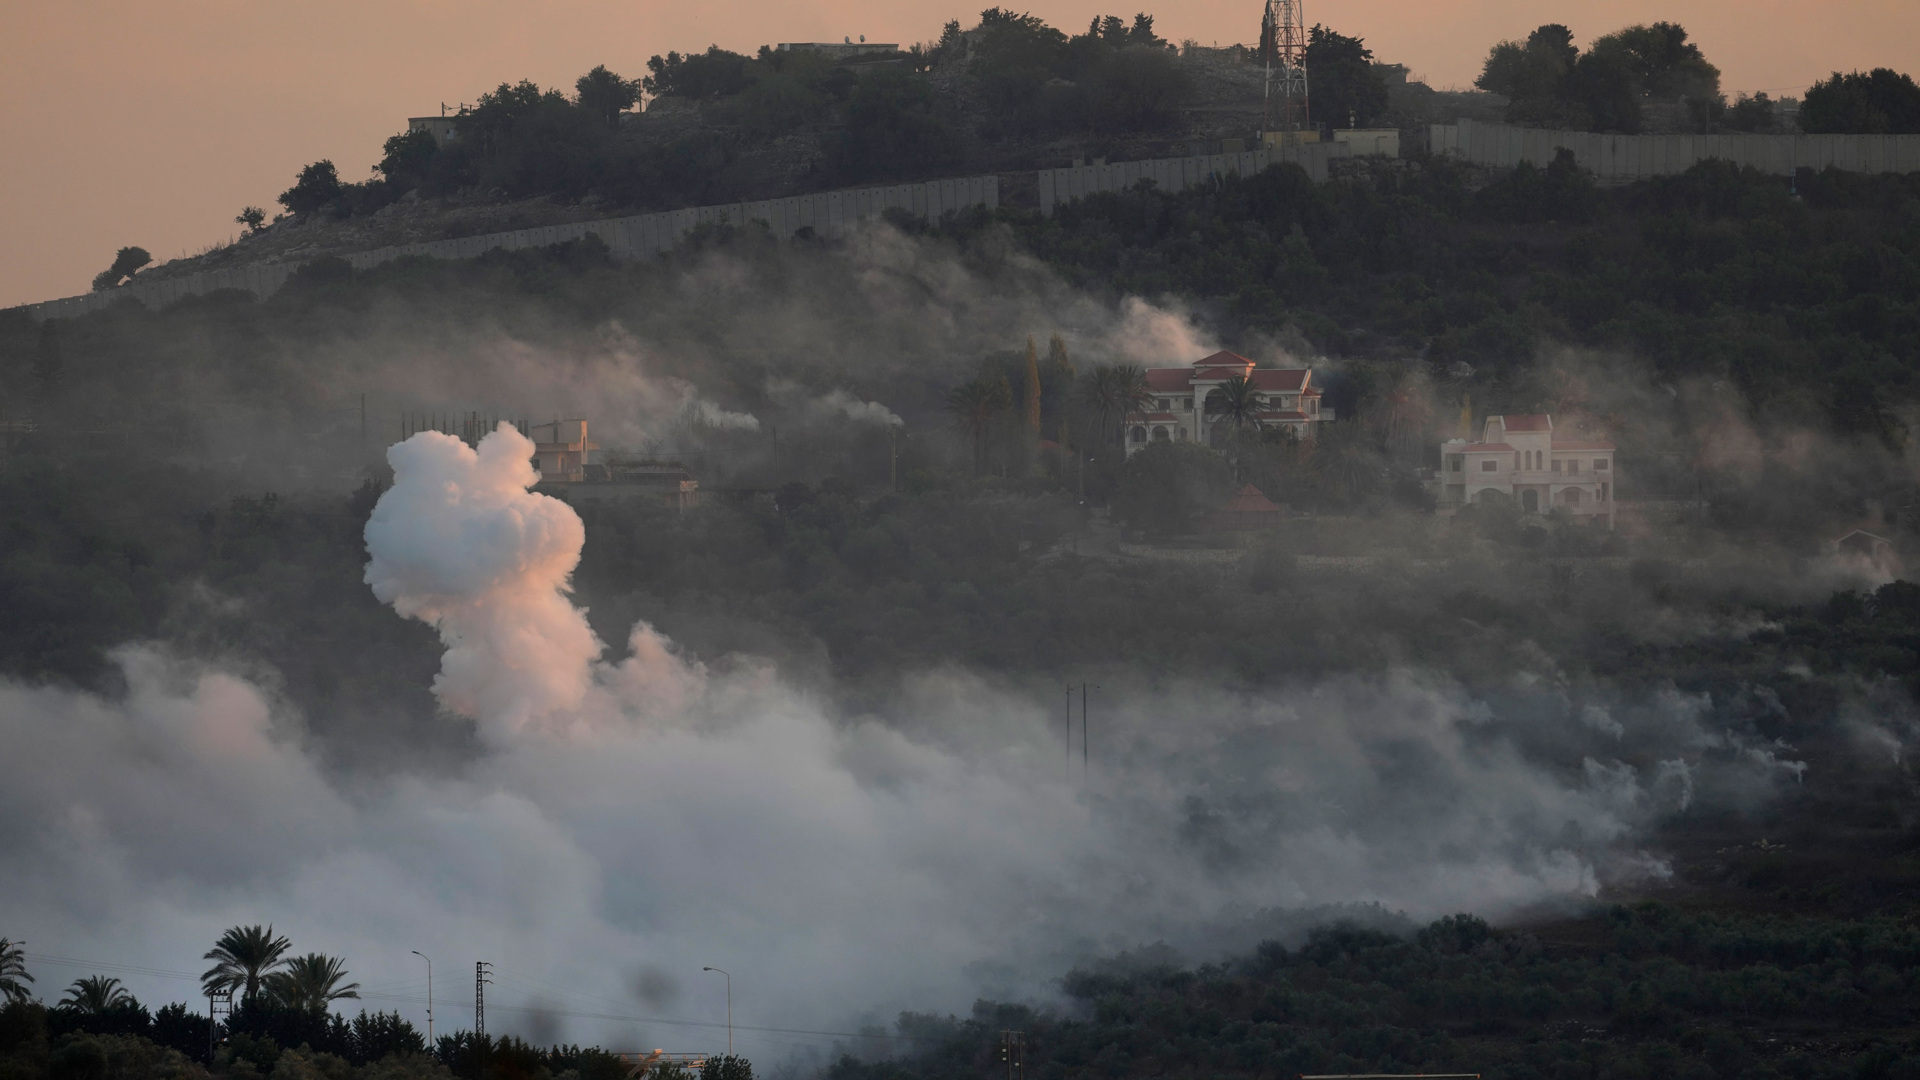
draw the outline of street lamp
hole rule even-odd
[[[730,974],[723,970],[711,966],[702,968],[704,972],[713,972],[722,974],[726,981],[727,1018],[728,1038],[728,1055],[730,1059],[733,1055],[733,1030],[731,1014]]]
[[[421,956],[427,963],[428,978],[427,987],[427,1040],[429,1053],[434,1052],[432,992],[431,959],[418,950],[412,950],[413,954]]]

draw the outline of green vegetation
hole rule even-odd
[[[1373,69],[1373,51],[1366,48],[1362,39],[1346,36],[1316,24],[1311,30],[1305,56],[1314,120],[1336,128],[1349,126],[1370,127],[1386,112],[1389,104],[1388,90],[1381,74]]]
[[[332,161],[323,160],[302,168],[294,186],[278,196],[278,200],[291,214],[311,213],[341,197],[344,191]]]
[[[1920,350],[1920,178],[1803,172],[1793,183],[1709,161],[1680,176],[1602,191],[1565,155],[1545,170],[1523,165],[1475,189],[1465,173],[1443,165],[1373,176],[1367,183],[1314,185],[1298,170],[1284,167],[1195,191],[1101,194],[1067,205],[1049,219],[1009,217],[1022,241],[1074,283],[1115,294],[1203,297],[1232,337],[1251,329],[1279,332],[1291,324],[1332,354],[1423,355],[1432,371],[1463,363],[1471,378],[1457,385],[1485,411],[1533,411],[1551,400],[1535,357],[1550,343],[1591,345],[1646,358],[1656,379],[1730,378],[1759,416],[1893,441],[1902,433],[1895,409],[1915,397]],[[1348,381],[1328,401],[1348,417],[1365,408],[1366,388]]]
[[[1800,113],[1801,127],[1810,133],[1891,134],[1920,134],[1920,86],[1910,76],[1885,68],[1877,68],[1868,73],[1832,74],[1829,79],[1818,82],[1808,89]]]
[[[1581,700],[1698,695],[1702,724],[1818,763],[1773,815],[1701,829],[1795,829],[1793,855],[1728,843],[1682,907],[1628,906],[1526,933],[1459,916],[1423,928],[1342,926],[1193,971],[1136,955],[1069,975],[1058,1010],[984,1002],[969,1020],[903,1016],[915,1052],[893,1061],[841,1061],[835,1077],[970,1076],[995,1065],[998,1031],[1024,1030],[1034,1076],[1237,1075],[1447,1069],[1504,1077],[1904,1077],[1920,1069],[1911,1021],[1920,955],[1914,936],[1910,766],[1862,763],[1859,703],[1920,691],[1920,588],[1833,592],[1808,585],[1832,522],[1877,516],[1901,540],[1919,529],[1908,425],[1920,391],[1920,179],[1807,172],[1787,181],[1707,163],[1680,177],[1603,190],[1568,157],[1497,174],[1423,159],[1316,187],[1292,167],[1171,194],[1147,186],[1067,204],[1050,219],[1012,208],[902,226],[901,246],[937,270],[882,269],[900,291],[869,294],[851,244],[713,227],[662,260],[618,266],[592,241],[452,263],[408,259],[369,271],[318,261],[267,302],[232,293],[42,325],[0,315],[0,387],[41,425],[8,431],[0,475],[0,674],[112,690],[111,649],[139,640],[268,670],[322,753],[351,762],[466,753],[473,733],[428,694],[441,649],[430,626],[397,618],[364,588],[362,528],[386,478],[341,416],[344,388],[380,383],[356,358],[433,341],[456,353],[484,334],[548,358],[630,348],[709,399],[766,412],[776,377],[883,401],[909,422],[822,435],[797,424],[716,447],[742,456],[687,514],[644,501],[578,505],[587,535],[577,595],[607,641],[643,617],[695,657],[768,656],[787,678],[879,715],[902,677],[955,666],[1021,690],[1093,673],[1113,688],[1186,678],[1251,692],[1427,668],[1488,701],[1490,724]],[[1076,37],[997,8],[930,49],[842,64],[808,53],[666,55],[638,85],[707,125],[677,136],[633,137],[634,83],[600,66],[564,94],[525,82],[487,94],[444,147],[424,132],[393,137],[372,181],[343,185],[327,161],[308,167],[281,201],[292,213],[361,213],[415,190],[599,198],[642,207],[716,201],[744,141],[815,137],[823,184],[950,168],[969,141],[1157,130],[1191,90],[1149,17],[1102,17]],[[343,964],[254,925],[222,936],[204,982],[238,999],[221,1031],[180,1003],[150,1013],[109,976],[86,976],[43,1007],[17,944],[0,943],[0,1080],[191,1080],[621,1080],[625,1068],[603,1051],[452,1034],[431,1046],[398,1014],[333,1012],[359,993]],[[950,348],[932,318],[878,332],[889,306],[967,276],[941,310],[989,310],[1034,286],[1033,259],[1112,310],[1128,295],[1185,307],[1231,347],[1314,362],[1340,420],[1309,443],[1262,427],[1244,382],[1208,403],[1233,431],[1218,447],[1152,446],[1125,458],[1120,419],[1151,399],[1141,367],[1038,347],[1012,324],[984,350]],[[1688,500],[1654,535],[1607,534],[1487,505],[1435,528],[1417,472],[1461,415],[1541,410],[1623,430],[1621,461],[1642,492]],[[1760,97],[1716,114],[1717,75],[1677,26],[1656,23],[1575,50],[1564,27],[1496,47],[1486,69],[1524,120],[1632,130],[1646,101],[1702,103],[1708,121],[1764,131],[1777,113]],[[1245,549],[1196,541],[1143,558],[1116,540],[1181,536],[1242,482],[1312,517],[1293,518]],[[1317,102],[1367,124],[1383,101],[1363,41],[1315,28]],[[1809,124],[1896,125],[1905,91],[1876,76],[1808,93]],[[1791,437],[1811,465],[1713,460],[1714,439],[1751,430],[1754,444]],[[836,312],[791,341],[742,311],[770,295]],[[971,120],[932,90],[942,66],[992,109]],[[257,431],[300,427],[299,453]],[[749,1077],[745,1062],[714,1061],[710,1077]],[[661,312],[685,304],[694,333]],[[263,444],[291,460],[245,460]]]
[[[1525,41],[1504,41],[1492,47],[1476,86],[1509,98],[1508,120],[1533,126],[1627,133],[1639,132],[1642,122],[1641,99],[1686,103],[1701,124],[1712,118],[1720,106],[1719,73],[1677,23],[1633,26],[1595,40],[1584,54],[1573,44],[1573,31],[1561,24],[1546,24],[1533,31]]]
[[[1113,515],[1119,520],[1150,535],[1167,536],[1193,531],[1195,520],[1224,502],[1233,491],[1227,462],[1217,453],[1198,445],[1170,443],[1150,446],[1140,451],[1124,465],[1113,498]]]
[[[234,1010],[219,1026],[177,1002],[151,1014],[112,976],[86,976],[75,981],[58,1004],[50,1008],[32,999],[19,947],[0,941],[0,977],[7,1002],[0,1009],[0,1076],[10,1080],[204,1080],[207,1076],[252,1080],[628,1080],[630,1065],[598,1047],[559,1045],[541,1048],[514,1037],[482,1037],[465,1030],[441,1037],[433,1048],[399,1013],[360,1013],[350,1020],[331,1011],[336,1002],[358,996],[353,985],[342,986],[344,962],[318,954],[282,959],[288,942],[259,926],[230,928],[208,956],[222,961],[205,979],[209,991],[235,992]],[[752,1080],[752,1065],[741,1057],[718,1057],[707,1063],[700,1080]],[[649,1077],[692,1079],[676,1067],[648,1073]]]
[[[94,278],[92,284],[93,291],[103,291],[116,287],[152,261],[149,253],[143,248],[134,246],[121,248],[117,253],[112,265]]]
[[[1130,24],[1115,16],[1095,17],[1085,33],[1071,37],[1030,15],[994,7],[982,12],[979,26],[967,40],[956,37],[936,55],[942,58],[963,52],[972,59],[968,72],[987,112],[979,133],[988,140],[1069,132],[1110,133],[1149,130],[1172,123],[1177,107],[1191,91],[1189,79],[1167,44],[1154,33],[1152,15],[1138,14]]]
[[[260,992],[271,972],[286,962],[285,955],[291,948],[291,942],[284,936],[275,936],[271,926],[255,926],[230,928],[203,958],[216,961],[215,966],[202,976],[203,989],[209,993],[236,993],[243,999],[252,998]]]
[[[1474,1072],[1493,1080],[1554,1077],[1807,1078],[1903,1077],[1920,1069],[1910,1021],[1920,992],[1920,935],[1902,919],[1799,919],[1695,913],[1642,904],[1555,928],[1564,941],[1495,930],[1473,916],[1451,916],[1409,934],[1346,925],[1316,931],[1296,950],[1269,942],[1250,957],[1189,970],[1167,966],[1148,952],[1070,974],[1062,982],[1071,1004],[1057,1011],[982,1001],[967,1020],[906,1014],[897,1029],[918,1040],[915,1051],[889,1063],[845,1059],[827,1074],[835,1080],[975,1077],[994,1067],[1003,1031],[1024,1032],[1028,1074],[1051,1077],[1260,1076],[1337,1073]]]
[[[26,1000],[32,995],[28,985],[35,981],[24,965],[22,945],[0,938],[0,996],[11,1002]]]
[[[739,164],[744,153],[780,139],[798,138],[812,187],[944,176],[963,166],[970,141],[1078,133],[1106,135],[1167,129],[1192,89],[1176,51],[1154,33],[1152,15],[1095,17],[1086,33],[1070,37],[1034,17],[992,7],[970,33],[952,23],[937,46],[835,59],[815,51],[762,48],[753,57],[712,46],[700,53],[654,55],[638,81],[599,66],[577,79],[573,96],[526,81],[501,84],[456,118],[456,137],[442,144],[426,131],[388,138],[371,180],[345,184],[327,160],[306,167],[280,201],[292,214],[369,214],[412,192],[435,197],[460,194],[587,200],[636,209],[663,209],[727,201],[766,185]],[[930,76],[944,66],[958,72],[964,104],[943,103]],[[1357,40],[1346,50],[1323,43],[1329,72],[1350,63]],[[628,112],[647,94],[665,121]],[[698,123],[678,122],[688,109],[698,113]]]

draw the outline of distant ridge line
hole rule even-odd
[[[740,202],[482,234],[459,238],[391,246],[336,255],[361,270],[409,256],[467,260],[495,249],[518,250],[543,247],[596,235],[607,244],[616,259],[629,260],[668,251],[700,224],[726,224],[742,228],[754,220],[766,221],[777,235],[789,236],[805,227],[829,236],[856,222],[895,208],[934,222],[946,214],[970,207],[998,208],[1000,179],[995,174],[831,191],[777,199]],[[266,262],[151,281],[138,280],[106,291],[24,305],[34,320],[74,317],[106,308],[130,297],[153,309],[190,297],[228,289],[244,290],[264,299],[278,290],[305,261]]]

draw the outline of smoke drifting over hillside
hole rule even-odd
[[[1208,679],[1108,680],[1095,696],[1089,769],[1062,744],[1059,707],[957,667],[911,674],[883,710],[854,714],[794,689],[766,664],[746,657],[687,657],[642,623],[612,658],[566,594],[584,532],[570,507],[532,492],[526,439],[504,426],[474,447],[428,432],[390,450],[395,479],[367,522],[368,584],[401,615],[433,623],[447,648],[434,689],[442,705],[479,723],[487,749],[453,774],[330,772],[306,744],[300,717],[260,685],[139,647],[120,652],[124,698],[13,684],[0,685],[0,876],[0,919],[66,951],[179,970],[227,924],[271,920],[302,945],[346,955],[368,985],[410,980],[412,948],[449,961],[482,958],[555,988],[547,1010],[712,1020],[718,1002],[696,985],[675,1003],[656,972],[692,979],[704,964],[730,969],[743,1025],[834,1028],[900,1008],[961,1009],[978,993],[1039,996],[1074,961],[1163,939],[1205,956],[1277,923],[1271,910],[1374,901],[1421,919],[1468,908],[1488,914],[1591,896],[1604,884],[1666,873],[1641,840],[1647,827],[1691,807],[1753,804],[1799,776],[1790,752],[1708,730],[1701,704],[1680,694],[1625,702],[1575,694],[1538,664],[1497,701],[1476,699],[1443,674],[1403,669],[1259,694],[1223,692]],[[539,1035],[625,1046],[717,1047],[715,1029],[596,1019],[539,1028]],[[128,976],[144,997],[186,997],[189,987]],[[776,1057],[792,1046],[748,1033],[747,1051]],[[535,1031],[511,1010],[495,1028]]]

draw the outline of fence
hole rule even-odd
[[[1041,214],[1051,216],[1056,205],[1094,193],[1125,191],[1143,179],[1150,179],[1163,191],[1184,190],[1229,173],[1251,175],[1277,163],[1290,162],[1300,165],[1316,184],[1328,180],[1329,162],[1332,158],[1352,156],[1352,149],[1345,143],[1316,143],[1284,148],[1260,148],[1243,152],[1085,165],[1041,170],[1038,175]]]
[[[1431,125],[1429,147],[1433,153],[1448,153],[1482,166],[1513,167],[1524,161],[1544,168],[1562,147],[1571,151],[1580,165],[1602,180],[1621,182],[1680,173],[1704,160],[1717,159],[1778,175],[1789,175],[1801,168],[1822,169],[1829,167],[1864,173],[1920,171],[1920,135],[1618,135],[1531,128],[1462,119],[1452,125]]]
[[[607,244],[615,258],[628,260],[666,252],[700,224],[726,224],[743,227],[756,220],[767,222],[776,235],[789,236],[805,227],[830,236],[854,222],[895,208],[935,222],[948,212],[976,206],[992,209],[999,205],[998,177],[989,175],[829,192],[787,198],[729,204],[485,234],[354,252],[340,256],[359,270],[408,256],[423,256],[444,259],[472,258],[494,249],[516,250],[543,247],[595,235]],[[33,319],[76,317],[130,297],[156,309],[190,296],[237,288],[263,298],[280,289],[300,263],[260,263],[238,268],[146,281],[139,279],[116,289],[27,305]]]

